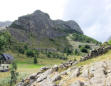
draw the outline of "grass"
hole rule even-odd
[[[38,59],[38,63],[37,64],[33,64],[33,58],[29,57],[26,56],[26,55],[15,53],[11,51],[7,51],[6,53],[10,53],[14,58],[14,59],[17,64],[18,69],[17,70],[19,73],[20,74],[19,77],[18,81],[20,81],[20,80],[28,75],[32,74],[33,73],[37,73],[35,72],[39,71],[40,68],[44,66],[53,66],[55,64],[60,64],[65,62],[67,60],[63,60],[52,58],[47,58],[43,56],[41,57],[43,58],[38,58],[37,61]],[[10,71],[8,72],[0,72],[0,86],[5,86],[3,85],[8,86],[9,86],[9,83],[8,83],[10,80]]]
[[[10,86],[10,82],[9,84],[10,80],[10,75],[7,77],[0,78],[0,86]],[[30,74],[26,73],[19,73],[18,79],[17,82],[18,82]]]
[[[77,78],[72,78],[67,80],[67,77],[65,83],[64,82],[62,86],[70,86],[71,84],[72,83],[79,80],[80,81],[84,81],[82,82],[86,81],[86,79],[82,77],[75,77]]]
[[[30,58],[26,56],[21,54],[17,54],[10,51],[6,52],[9,53],[13,56],[16,58],[14,58],[17,64],[18,68],[17,72],[18,71],[20,75],[19,74],[18,81],[19,81],[30,74],[35,73],[42,67],[45,66],[53,66],[55,64],[59,64],[65,62],[64,60],[57,59],[51,58],[41,57],[43,58],[38,58],[38,64],[33,64],[33,58]],[[77,66],[81,66],[93,63],[94,62],[102,61],[107,60],[111,60],[111,50],[105,54],[102,55],[88,60],[83,62],[78,63]],[[0,72],[0,86],[9,86],[10,76],[10,72]],[[72,55],[67,58],[70,60],[72,60],[76,58],[78,61],[80,58],[80,56],[72,56]]]

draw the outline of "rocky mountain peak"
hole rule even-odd
[[[18,18],[18,20],[16,20],[10,25],[9,30],[12,35],[16,39],[19,41],[24,42],[29,41],[29,43],[31,39],[28,39],[32,37],[34,41],[35,39],[37,42],[35,43],[40,44],[40,40],[44,41],[41,39],[48,39],[50,42],[50,39],[54,39],[59,37],[64,38],[66,38],[67,35],[74,33],[78,33],[83,34],[83,32],[79,26],[75,21],[69,20],[71,21],[56,20],[52,20],[48,14],[43,12],[39,10],[34,11],[32,14],[25,15]],[[65,39],[66,41],[68,40],[66,39]]]
[[[82,34],[83,34],[83,32],[77,23],[73,21],[69,21],[55,20],[51,20],[49,15],[48,14],[43,12],[39,10],[37,10],[31,14],[23,16],[18,18],[18,20],[14,21],[11,26],[11,27],[16,28],[27,30],[32,31],[33,33],[34,30],[41,32],[40,30],[45,29],[46,31],[44,32],[50,33],[49,30],[49,28],[51,32],[53,29],[53,33],[54,31],[56,35],[56,32],[59,32],[54,30],[56,29],[57,31],[59,27],[59,31],[61,28],[62,32],[64,30],[72,30],[70,31],[74,30],[72,31],[75,32],[73,31],[78,32]]]
[[[45,13],[40,10],[37,10],[33,12],[32,15],[38,16],[36,15],[43,16],[44,16],[50,19],[50,16],[46,13]]]

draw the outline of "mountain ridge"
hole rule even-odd
[[[27,43],[35,48],[35,47],[38,48],[55,48],[59,50],[59,49],[62,50],[66,47],[72,46],[67,39],[67,35],[68,37],[70,33],[71,34],[75,33],[79,35],[80,33],[81,35],[82,36],[76,36],[78,38],[74,39],[76,41],[77,41],[76,39],[81,38],[79,39],[80,41],[82,37],[82,41],[83,40],[87,39],[87,37],[82,35],[85,35],[84,34],[81,28],[80,27],[75,21],[71,20],[67,21],[59,20],[52,20],[48,14],[43,12],[39,10],[37,10],[31,14],[25,15],[18,18],[18,20],[15,20],[8,28],[8,29],[13,37],[18,41],[22,42],[26,42]],[[93,41],[93,39],[89,37],[88,39],[91,39],[92,40],[88,42],[90,43],[91,42],[95,44],[97,43],[94,43],[98,41]],[[74,36],[76,35],[72,35]],[[71,38],[73,39],[73,37]]]

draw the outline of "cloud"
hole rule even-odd
[[[64,10],[64,7],[67,0],[0,0],[0,21],[10,20],[14,20],[18,18],[18,17],[26,14],[31,13],[36,10],[38,9],[42,11],[47,12],[50,16],[51,14],[51,18],[53,19],[62,18]]]
[[[110,25],[111,21],[111,0],[69,0],[64,11],[64,14],[63,19],[68,20],[70,19],[73,20],[77,21],[82,28],[82,29],[86,35],[90,36],[100,41],[102,41],[102,42],[107,40],[110,35],[111,37],[111,23]]]

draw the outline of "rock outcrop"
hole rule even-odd
[[[10,27],[10,31],[12,35],[15,35],[14,31],[19,29],[20,30],[24,31],[25,33],[29,33],[33,36],[38,38],[37,39],[43,38],[45,37],[52,38],[64,36],[68,33],[74,33],[74,32],[78,33],[83,34],[83,32],[79,26],[76,22],[71,20],[71,21],[54,20],[51,20],[49,15],[48,14],[43,12],[39,10],[35,11],[34,13],[20,17],[19,16],[18,20],[14,21]],[[20,33],[16,31],[16,35],[19,35],[15,37],[17,38],[17,39],[21,41],[23,41],[23,38],[25,41],[28,40],[29,36],[28,38],[27,35],[22,36],[24,37],[19,37]]]
[[[97,49],[92,50],[89,54],[81,58],[80,61],[83,61],[96,57],[104,54],[110,50],[111,50],[111,46],[106,46],[108,47],[101,47]]]
[[[110,83],[111,77],[111,61],[106,61],[96,62],[89,65],[81,66],[76,66],[76,64],[82,61],[84,61],[95,57],[100,55],[104,54],[110,50],[111,50],[111,46],[106,46],[108,47],[101,47],[95,50],[92,50],[90,56],[88,55],[87,57],[83,57],[80,61],[69,61],[65,63],[58,65],[60,66],[56,65],[55,65],[51,68],[45,67],[41,68],[39,72],[35,74],[33,74],[25,79],[23,79],[19,84],[18,82],[17,86],[111,86],[111,81]]]
[[[110,83],[111,77],[111,61],[101,61],[103,62],[98,62],[88,65],[84,66],[80,66],[79,69],[77,66],[71,66],[73,67],[69,66],[67,69],[65,66],[65,70],[61,69],[60,65],[59,67],[58,65],[58,71],[57,69],[56,71],[57,67],[55,69],[55,66],[43,72],[44,71],[41,71],[35,74],[33,74],[20,82],[20,83],[15,86],[111,86],[111,81]],[[76,62],[72,62],[72,65],[75,63]]]

